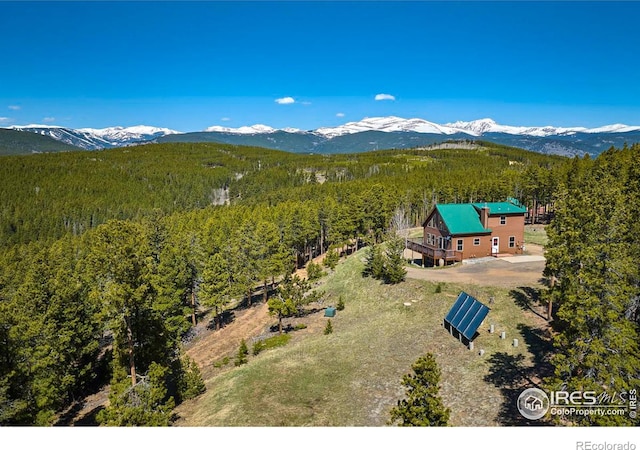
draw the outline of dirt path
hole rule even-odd
[[[204,379],[207,379],[214,369],[213,364],[228,355],[231,360],[237,351],[242,339],[246,339],[249,346],[249,338],[266,333],[273,319],[268,312],[268,307],[266,303],[260,303],[248,308],[235,311],[233,321],[219,330],[208,330],[205,325],[194,341],[187,346],[186,352],[200,367]]]

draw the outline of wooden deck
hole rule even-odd
[[[428,245],[416,240],[408,240],[406,244],[407,248],[422,254],[423,265],[429,264],[434,266],[438,265],[439,260],[443,260],[445,265],[450,263],[463,261],[463,253],[455,250],[447,250]]]

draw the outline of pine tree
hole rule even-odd
[[[333,330],[332,324],[330,318],[329,320],[328,318],[327,323],[324,329],[324,335],[332,334]]]
[[[590,391],[614,393],[640,388],[639,328],[632,311],[637,311],[640,274],[636,258],[639,244],[633,229],[637,212],[638,182],[630,176],[640,149],[636,148],[634,156],[631,150],[603,152],[595,161],[578,162],[574,161],[557,199],[557,214],[549,229],[549,247],[546,274],[559,279],[547,295],[559,306],[555,324],[559,332],[554,339],[555,352],[551,359],[555,372],[546,382],[549,390]],[[615,425],[631,423],[628,417],[587,415],[572,418],[580,424]]]
[[[147,374],[141,377],[141,381],[132,387],[124,371],[120,369],[115,370],[111,386],[111,391],[109,395],[109,406],[98,414],[97,418],[99,423],[110,426],[170,426],[172,416],[171,412],[175,405],[173,397],[168,395],[166,387],[169,369],[153,362]]]
[[[249,352],[246,342],[244,339],[242,339],[240,345],[236,358],[234,362],[235,366],[239,366],[247,363],[247,359]]]
[[[323,265],[326,267],[331,268],[329,269],[334,270],[338,262],[340,257],[337,249],[332,246],[331,246],[327,252],[325,257],[323,261]]]
[[[385,256],[380,246],[378,245],[372,245],[367,248],[365,266],[363,272],[363,276],[367,277],[370,276],[375,279],[382,279],[385,274]]]
[[[203,393],[206,389],[200,370],[196,362],[187,356],[186,356],[181,360],[182,372],[183,373],[182,380],[182,385],[180,391],[181,399],[184,400],[194,398]]]
[[[308,280],[302,279],[296,275],[292,277],[287,275],[278,288],[278,295],[277,295],[268,300],[269,314],[278,316],[278,322],[279,334],[282,334],[282,322],[283,318],[289,317],[297,313],[300,308],[313,300],[316,296],[307,294],[310,289],[310,285]]]
[[[391,284],[396,284],[405,280],[406,274],[407,272],[404,266],[405,262],[403,256],[405,245],[404,239],[399,236],[393,236],[387,243],[387,247],[385,255],[386,257],[386,262],[384,266],[384,273],[383,278],[386,283]]]
[[[203,269],[200,298],[203,305],[214,308],[214,316],[216,330],[220,329],[221,321],[221,314],[231,300],[232,286],[231,274],[226,261],[220,253],[217,253],[208,258]]]
[[[307,277],[310,281],[314,281],[320,278],[326,274],[327,273],[323,272],[319,264],[317,264],[312,261],[308,263],[307,268]]]
[[[449,420],[450,410],[444,406],[439,394],[440,370],[432,354],[428,353],[414,362],[412,366],[413,374],[408,374],[403,377],[402,384],[406,389],[406,399],[399,400],[397,406],[392,409],[390,423],[402,426],[446,426]]]

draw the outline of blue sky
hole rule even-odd
[[[640,126],[640,2],[301,2],[145,2],[0,2],[0,126],[46,123],[75,128],[146,124],[193,132],[214,125],[236,127],[261,123],[276,127],[318,128],[376,116],[418,117],[439,123],[490,117],[499,123],[513,125],[600,126],[617,122]]]

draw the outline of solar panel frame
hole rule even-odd
[[[475,316],[480,310],[483,306],[478,302],[473,302],[469,307],[464,315],[455,327],[461,331],[466,330],[469,325],[472,321]]]
[[[456,301],[445,318],[445,320],[451,323],[456,314],[460,309],[462,305],[468,296],[465,292],[461,292],[458,297]]]
[[[471,321],[465,330],[462,332],[463,336],[470,340],[471,340],[473,336],[484,319],[488,315],[489,309],[486,307],[484,307],[479,309],[475,316]]]
[[[459,295],[451,309],[445,317],[445,325],[447,324],[454,329],[468,340],[472,339],[480,325],[491,309],[486,306],[473,297],[463,291]]]

